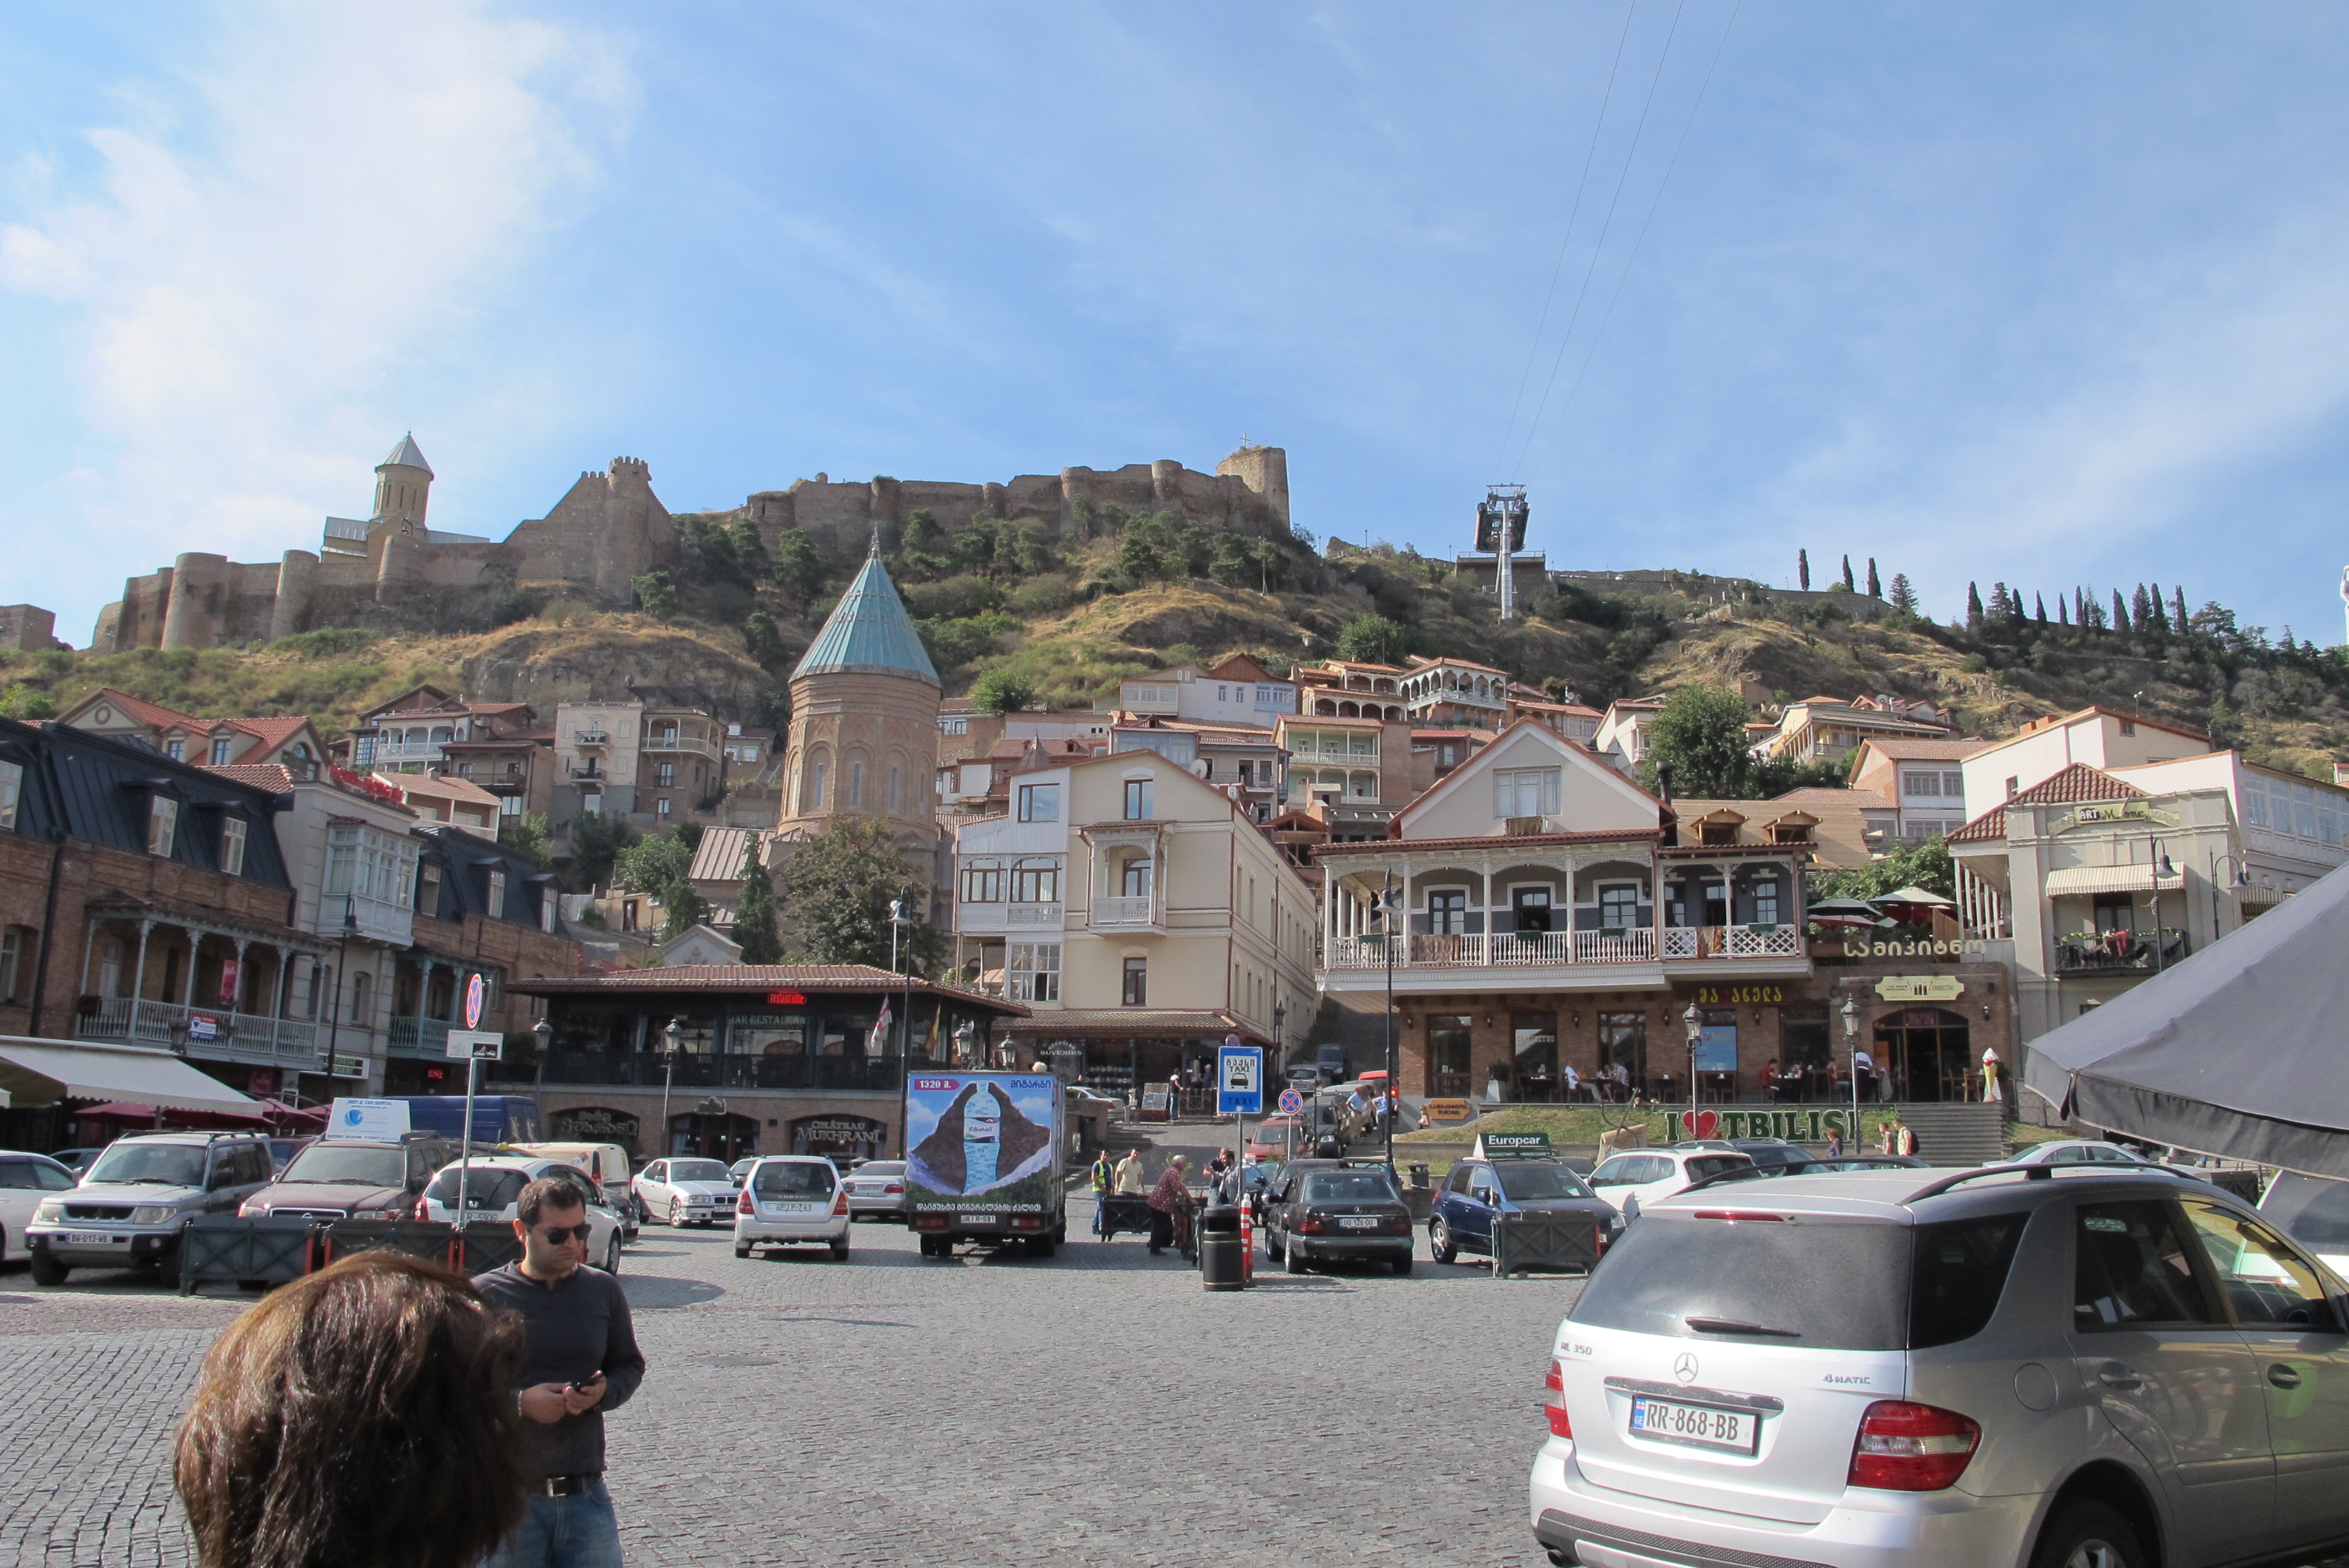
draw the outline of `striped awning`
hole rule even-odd
[[[2067,868],[2048,872],[2044,885],[2047,897],[2117,892],[2146,892],[2182,889],[2183,877],[2176,874],[2163,878],[2158,889],[2150,864]]]

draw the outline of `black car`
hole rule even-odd
[[[1316,1160],[1298,1161],[1284,1168],[1266,1196],[1264,1217],[1267,1257],[1285,1262],[1288,1273],[1299,1274],[1317,1264],[1337,1262],[1385,1262],[1399,1274],[1412,1272],[1414,1244],[1412,1218],[1392,1171],[1381,1161]]]
[[[1620,1231],[1624,1221],[1612,1206],[1594,1193],[1565,1161],[1546,1160],[1465,1160],[1455,1164],[1435,1199],[1427,1226],[1431,1253],[1437,1264],[1453,1264],[1462,1252],[1491,1255],[1495,1226],[1504,1213],[1534,1212],[1579,1213],[1590,1218],[1598,1248]]]

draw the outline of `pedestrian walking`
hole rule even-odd
[[[1121,1194],[1140,1195],[1145,1191],[1144,1167],[1139,1149],[1130,1151],[1116,1166],[1116,1191]]]
[[[1091,1185],[1096,1205],[1092,1229],[1097,1235],[1104,1233],[1107,1197],[1113,1189],[1116,1177],[1115,1169],[1107,1150],[1103,1149],[1091,1168],[1090,1174]]]
[[[465,1279],[415,1258],[367,1251],[282,1286],[230,1324],[208,1352],[175,1443],[174,1480],[201,1568],[473,1568],[523,1518],[526,1479],[512,1387],[524,1354],[520,1326],[491,1311]]]
[[[1765,1100],[1774,1104],[1777,1102],[1779,1096],[1778,1084],[1779,1071],[1776,1058],[1773,1057],[1766,1060],[1760,1072],[1760,1083]]]
[[[475,1277],[474,1284],[490,1304],[520,1317],[526,1348],[512,1387],[523,1426],[523,1457],[530,1485],[524,1519],[484,1568],[616,1568],[622,1562],[616,1516],[605,1483],[604,1413],[625,1403],[641,1383],[646,1365],[635,1341],[629,1307],[616,1278],[584,1263],[589,1235],[585,1189],[568,1177],[554,1175],[530,1181],[519,1194],[514,1228],[525,1249],[518,1262]]]
[[[1158,1181],[1151,1191],[1146,1202],[1152,1215],[1148,1250],[1152,1255],[1159,1255],[1174,1240],[1174,1215],[1188,1202],[1184,1179],[1187,1161],[1183,1155],[1176,1155],[1172,1158]]]
[[[1869,1053],[1863,1049],[1855,1049],[1852,1057],[1852,1067],[1856,1078],[1857,1097],[1863,1101],[1875,1099],[1874,1065]]]
[[[1828,1133],[1825,1146],[1824,1158],[1831,1161],[1840,1159],[1843,1154],[1844,1146],[1840,1131],[1831,1130]]]

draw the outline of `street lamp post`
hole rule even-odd
[[[900,1023],[903,1044],[900,1053],[901,1065],[910,1060],[911,1032],[910,1006],[910,977],[899,969],[899,929],[909,922],[903,912],[903,899],[892,899],[889,907],[892,943],[891,953],[891,973],[899,975],[901,981],[901,1011],[905,1016]]]
[[[666,1043],[664,1057],[665,1072],[661,1116],[661,1157],[668,1156],[673,1140],[669,1119],[669,1107],[673,1088],[674,1070],[682,1036],[682,1019],[673,1016],[663,1031]]]
[[[2244,858],[2232,852],[2219,854],[2212,861],[2209,879],[2213,906],[2212,939],[2216,942],[2221,934],[2222,906],[2219,869],[2221,864],[2231,864],[2235,870],[2226,884],[2235,890],[2250,885],[2248,864]]]
[[[2164,878],[2178,874],[2158,839],[2148,839],[2148,851],[2153,888],[2153,908],[2154,928],[2152,934],[2155,972],[2159,973],[2164,967],[2164,942],[2160,921],[2162,884]]]
[[[1857,1067],[1857,1037],[1859,1017],[1859,1009],[1855,998],[1847,994],[1839,1011],[1847,1038],[1847,1064],[1851,1084],[1852,1119],[1849,1133],[1851,1149],[1857,1150],[1861,1141],[1860,1134],[1859,1080]]]
[[[1698,1052],[1702,1028],[1702,1014],[1697,1004],[1692,1001],[1682,1016],[1688,1043],[1691,1067],[1690,1108],[1688,1118],[1688,1131],[1692,1140],[1697,1136],[1697,1120],[1699,1109],[1700,1080],[1698,1073]]]
[[[543,1015],[532,1027],[536,1054],[535,1083],[542,1090],[544,1085],[547,1058],[554,1035],[551,1020]]]
[[[1379,899],[1379,913],[1383,939],[1386,985],[1385,1039],[1386,1091],[1388,1113],[1384,1120],[1384,1160],[1391,1172],[1393,1167],[1392,1148],[1394,1134],[1399,1068],[1394,1016],[1394,975],[1396,936],[1395,927],[1396,898],[1392,874],[1389,873]]]

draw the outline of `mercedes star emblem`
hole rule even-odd
[[[1692,1383],[1699,1372],[1698,1358],[1692,1353],[1682,1353],[1675,1360],[1673,1368],[1676,1378],[1684,1386]]]

